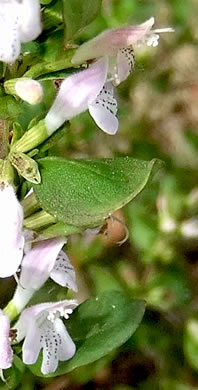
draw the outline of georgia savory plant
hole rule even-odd
[[[109,135],[115,135],[119,127],[119,116],[115,88],[132,73],[135,65],[135,52],[140,45],[158,46],[159,33],[173,31],[169,28],[153,30],[154,17],[139,25],[123,27],[104,31],[94,38],[76,48],[74,44],[79,31],[95,18],[100,8],[100,0],[96,1],[94,7],[90,7],[91,0],[84,0],[85,6],[81,11],[86,13],[86,23],[82,26],[82,20],[72,17],[73,8],[79,1],[72,3],[58,0],[55,15],[50,2],[41,1],[42,9],[38,0],[0,0],[0,57],[1,63],[0,130],[0,205],[1,212],[0,227],[1,231],[0,246],[1,257],[0,266],[0,278],[14,276],[17,284],[13,297],[0,312],[0,370],[15,366],[15,355],[37,375],[60,375],[97,360],[125,342],[133,333],[141,321],[144,311],[144,302],[140,300],[130,300],[123,293],[113,291],[79,304],[77,299],[65,299],[68,289],[77,293],[78,289],[74,268],[64,250],[69,235],[100,227],[97,231],[105,225],[108,218],[130,201],[143,190],[154,170],[160,166],[159,160],[143,161],[128,157],[92,159],[66,159],[48,152],[62,137],[73,118],[88,110],[98,127]],[[49,278],[64,289],[50,303],[46,284]],[[61,48],[57,56],[45,56],[45,50],[49,50],[48,34],[55,38],[51,51],[56,51],[56,44]],[[56,39],[58,27],[60,33]]]

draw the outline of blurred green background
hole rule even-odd
[[[155,48],[136,49],[136,67],[132,75],[116,90],[119,107],[118,115],[120,123],[119,133],[113,137],[108,136],[98,129],[87,112],[71,121],[71,127],[56,148],[59,155],[76,158],[85,157],[110,157],[127,155],[142,159],[161,158],[165,163],[164,168],[135,200],[115,216],[123,220],[129,230],[129,239],[121,246],[116,243],[125,237],[125,229],[121,223],[112,220],[108,227],[108,234],[94,235],[88,232],[83,235],[70,238],[67,252],[77,270],[79,286],[79,298],[82,302],[88,297],[102,291],[115,289],[124,290],[130,297],[146,299],[147,309],[143,321],[133,337],[121,348],[110,355],[91,365],[77,370],[66,376],[50,379],[33,378],[31,372],[24,375],[20,388],[54,390],[68,389],[149,390],[189,390],[198,389],[198,171],[198,22],[198,0],[103,0],[101,13],[94,22],[83,31],[76,42],[81,43],[105,29],[128,24],[138,24],[155,15],[155,27],[160,28],[169,26],[175,28],[175,33],[161,35],[159,46]],[[4,281],[1,285],[1,294],[4,289]]]

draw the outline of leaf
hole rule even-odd
[[[15,100],[16,99],[11,96],[2,96],[4,97],[0,97],[0,105],[1,109],[0,114],[0,119],[16,119],[18,116],[22,111],[21,104]]]
[[[55,157],[49,157],[38,160],[41,177],[41,184],[33,187],[38,201],[42,208],[57,219],[58,221],[77,226],[98,226],[116,210],[119,209],[132,200],[145,186],[154,168],[158,168],[162,163],[158,160],[144,161],[134,159],[130,157],[123,157],[112,159],[69,160]]]
[[[99,13],[101,5],[101,0],[66,0],[62,0],[63,4],[63,17],[65,28],[65,33],[67,41],[72,39],[81,29],[85,27],[93,21]]]
[[[67,329],[76,345],[77,351],[73,358],[66,362],[60,362],[59,366],[55,373],[48,375],[53,376],[62,375],[71,371],[78,367],[91,363],[101,358],[120,346],[128,340],[136,330],[142,319],[145,309],[145,303],[141,300],[131,300],[121,292],[115,291],[111,291],[89,299],[78,307],[66,323]],[[41,375],[39,366],[40,367],[42,355],[39,360],[35,365],[29,367],[36,375]]]

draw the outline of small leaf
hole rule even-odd
[[[159,168],[160,163],[158,160],[144,161],[138,160],[128,157],[123,157],[111,159],[75,160],[70,160],[54,157],[49,157],[38,160],[41,177],[41,184],[34,187],[36,196],[41,207],[50,214],[54,216],[58,221],[77,226],[98,226],[116,210],[119,209],[132,200],[145,186],[154,168]]]
[[[65,33],[67,41],[72,39],[81,29],[85,27],[93,21],[99,13],[101,5],[101,0],[67,0],[63,0],[63,16],[65,27]]]
[[[100,295],[95,298],[91,298],[79,306],[65,323],[69,333],[76,344],[77,350],[73,358],[66,362],[61,362],[56,372],[49,375],[52,376],[62,375],[82,366],[89,364],[101,358],[120,346],[130,338],[141,322],[145,309],[145,303],[141,300],[131,300],[121,292],[115,291],[111,291]],[[41,354],[39,360],[35,365],[30,366],[31,370],[37,375],[42,375],[40,372]]]

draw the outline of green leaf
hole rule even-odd
[[[66,362],[60,362],[59,366],[55,373],[48,375],[53,376],[62,375],[71,371],[78,367],[91,363],[101,358],[120,346],[128,340],[136,330],[142,319],[145,309],[145,302],[141,300],[131,300],[121,292],[116,291],[112,291],[100,295],[95,298],[91,298],[82,304],[75,310],[70,319],[66,321],[67,330],[76,344],[77,351],[73,358]],[[42,356],[40,355],[39,361],[34,365],[30,366],[31,370],[37,375],[42,375],[40,372],[40,367]]]
[[[81,29],[85,27],[93,21],[99,13],[101,5],[101,0],[66,0],[62,0],[63,4],[63,16],[65,27],[65,33],[67,41],[72,39]]]
[[[52,0],[40,0],[40,2],[43,6],[44,5],[51,3]]]
[[[78,226],[98,226],[116,210],[119,209],[132,200],[145,186],[154,168],[158,168],[161,163],[157,160],[146,161],[138,160],[128,157],[123,157],[112,159],[69,160],[55,157],[49,157],[38,160],[41,177],[41,184],[34,186],[34,190],[39,203],[43,209],[53,216],[59,221],[68,224]]]
[[[15,100],[16,99],[11,96],[2,96],[4,97],[0,97],[0,105],[1,109],[0,114],[0,119],[16,119],[18,116],[22,111],[21,104]]]

